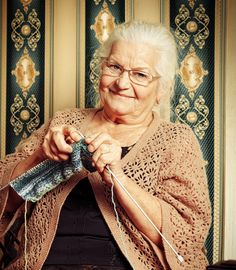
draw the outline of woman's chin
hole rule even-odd
[[[113,114],[119,116],[131,115],[133,113],[133,109],[123,105],[124,106],[107,106],[108,111]]]

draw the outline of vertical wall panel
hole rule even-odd
[[[44,122],[44,53],[45,13],[45,1],[21,1],[9,0],[7,4],[7,57],[6,70],[7,74],[6,93],[6,134],[7,142],[5,149],[6,154],[14,151],[18,143],[23,139],[27,137]]]
[[[53,39],[53,89],[52,99],[53,113],[59,110],[70,107],[76,107],[76,73],[78,72],[76,64],[76,41],[77,31],[76,24],[77,8],[77,4],[76,0],[65,1],[63,0],[54,0],[53,3],[54,12],[53,31],[54,34]]]

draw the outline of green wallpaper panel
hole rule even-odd
[[[44,56],[45,10],[45,1],[40,0],[28,1],[30,5],[23,5],[24,1],[8,0],[7,4],[7,85],[6,94],[7,98],[6,103],[6,136],[7,140],[6,145],[6,154],[13,152],[20,140],[27,137],[44,122]]]

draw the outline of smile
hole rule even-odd
[[[109,89],[112,94],[123,98],[135,98],[135,97],[122,94],[120,92],[116,92],[110,89]]]

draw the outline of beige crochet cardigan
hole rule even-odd
[[[184,257],[184,263],[179,263],[175,255],[164,240],[161,247],[156,246],[144,235],[137,230],[125,213],[118,204],[119,217],[122,221],[122,227],[123,243],[111,202],[111,193],[109,188],[102,183],[99,173],[89,173],[85,170],[71,178],[47,194],[36,204],[28,221],[27,269],[40,270],[46,258],[55,235],[62,205],[70,192],[80,179],[88,176],[93,188],[97,202],[106,221],[112,233],[120,248],[134,269],[140,270],[163,269],[181,270],[185,269],[198,270],[204,270],[207,264],[206,258],[202,251],[210,224],[211,218],[210,204],[204,168],[204,164],[198,143],[190,128],[184,125],[164,122],[154,113],[154,119],[148,129],[127,155],[122,160],[122,165],[125,173],[129,178],[148,192],[160,200],[162,212],[162,232],[178,253]],[[0,184],[3,186],[7,184],[12,171],[18,162],[28,156],[40,146],[47,131],[49,125],[53,126],[63,124],[75,125],[82,133],[86,132],[86,127],[95,113],[95,109],[69,109],[58,113],[49,123],[44,125],[30,137],[30,139],[23,143],[17,152],[8,156],[0,162]],[[16,213],[4,214],[4,209],[8,193],[8,186],[0,194],[0,212],[1,216],[0,231],[0,240],[13,223],[15,218],[24,213],[24,204]],[[18,236],[22,244],[17,258],[6,269],[24,269],[24,236],[24,228],[22,227]]]

